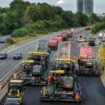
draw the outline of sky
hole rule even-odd
[[[28,1],[37,3],[38,2],[42,2],[40,3],[44,2],[48,3],[52,5],[56,5],[57,7],[57,5],[61,6],[64,10],[70,10],[74,12],[78,11],[77,10],[77,0],[25,0],[23,1]],[[96,13],[100,13],[98,14],[102,13],[105,13],[105,0],[94,0],[94,12]],[[10,3],[11,2],[14,0],[0,0],[0,7],[8,7]]]

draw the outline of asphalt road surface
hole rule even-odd
[[[8,58],[4,60],[0,60],[0,80],[10,71],[17,65],[18,65],[21,60],[13,60],[13,58],[12,58],[15,53],[17,52],[21,52],[23,55],[23,59],[27,56],[27,52],[31,51],[35,51],[36,47],[38,43],[38,40],[35,41],[34,39],[33,41],[31,41],[22,45],[16,46],[10,50],[8,52],[7,50],[8,56]],[[76,30],[75,28],[75,33],[79,32],[79,33],[84,31],[84,29],[82,28],[77,28]],[[40,39],[47,39],[51,38],[51,37],[56,35],[56,33],[52,33],[54,34],[51,34],[48,36]]]
[[[105,103],[105,88],[104,88],[102,83],[100,77],[96,76],[80,76],[81,85],[82,89],[82,101],[83,102],[77,104],[79,105],[104,105]],[[41,87],[26,87],[24,101],[24,105],[78,105],[76,104],[78,103],[64,102],[41,102],[40,99],[40,91]],[[72,56],[76,56],[74,55],[78,56],[79,52],[79,50],[80,44],[77,42],[72,41],[71,50],[72,48],[71,55]],[[55,57],[54,55],[53,57]]]
[[[82,93],[83,99],[81,103],[78,103],[78,105],[104,105],[105,103],[105,89],[102,84],[100,77],[96,76],[98,77],[92,76],[80,76],[81,85],[82,89]],[[43,87],[26,87],[25,92],[24,101],[24,105],[77,105],[77,103],[65,102],[41,102],[40,99],[40,89]],[[71,54],[72,58],[74,56],[78,56],[79,52],[79,47],[81,46],[77,41],[76,39],[75,41],[75,38],[70,39],[72,40],[71,47],[72,47]],[[10,56],[12,56],[13,53],[19,50],[23,51],[23,47],[25,49],[25,53],[27,51],[31,51],[35,50],[35,44],[37,44],[37,42],[33,42],[35,43],[32,43],[28,45],[29,47],[27,48],[27,45],[15,50],[10,52]],[[8,70],[14,67],[14,66],[15,65],[21,61],[16,61],[10,60],[13,58],[9,57],[11,58],[4,61],[4,62],[8,64],[8,66],[1,69],[0,67],[0,71],[6,70],[8,73]],[[87,33],[86,35],[89,33],[85,31],[81,31],[83,32],[77,33],[76,37],[81,34]],[[50,56],[52,57],[52,62],[56,56],[56,53],[54,53]],[[13,63],[14,61],[14,64],[11,68],[9,68],[11,64],[11,62]],[[1,105],[5,104],[4,103],[4,99],[0,104]],[[1,76],[1,71],[0,73],[1,77],[3,74],[3,72]],[[3,66],[2,64],[1,68]],[[25,56],[27,55],[26,53]],[[9,69],[6,68],[8,67]],[[8,61],[10,62],[7,62]],[[5,75],[5,72],[4,73]]]

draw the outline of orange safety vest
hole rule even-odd
[[[17,79],[17,77],[16,73],[14,73],[12,79],[15,80]]]
[[[80,94],[78,92],[75,97],[78,101],[80,98]]]
[[[47,81],[48,79],[48,84],[50,85],[52,81],[52,76],[48,76]]]

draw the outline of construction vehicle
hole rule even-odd
[[[57,37],[62,37],[63,42],[64,41],[67,41],[68,39],[66,32],[64,32],[59,34],[58,33]]]
[[[62,41],[63,39],[63,37],[61,36],[57,36],[52,38],[48,41],[48,45],[51,50],[57,50],[58,48],[58,43]]]
[[[95,46],[96,44],[95,40],[97,39],[93,38],[89,38],[88,43],[89,46]]]
[[[60,70],[65,70],[66,75],[69,75],[70,72],[75,73],[75,60],[63,58],[57,58],[52,66],[53,71],[54,69],[57,70],[62,69]]]
[[[70,49],[71,51],[70,47],[71,43],[69,42],[60,42],[58,45],[57,58],[55,59],[55,63],[51,66],[53,66],[53,70],[51,70],[47,78],[47,86],[43,87],[41,91],[41,101],[73,101],[80,102],[81,100],[81,91],[80,84],[79,80],[73,72],[72,63],[74,64],[74,68],[75,66],[75,60],[70,59]]]
[[[74,29],[72,27],[70,30],[69,28],[66,32],[66,33],[68,37],[68,38],[72,38],[74,33]]]
[[[35,60],[35,63],[41,65],[43,61],[46,67],[47,68],[49,60],[49,59],[51,52],[51,51],[48,46],[48,40],[40,40],[38,43],[38,45],[36,49],[37,50],[33,52],[29,52],[27,53],[31,55],[28,56],[28,60],[29,59]]]
[[[66,76],[64,70],[52,70],[54,71],[50,71],[50,75],[48,77],[47,82],[47,86],[42,88],[41,93],[41,101],[64,101],[62,102],[67,101],[80,102],[81,100],[81,88],[79,80],[79,78],[76,78],[78,77],[72,75],[72,74],[68,76]]]
[[[24,92],[24,88],[23,81],[21,80],[10,80],[9,84],[8,85],[8,93],[6,99],[6,103],[13,102],[14,100],[14,103],[18,103],[18,101],[20,105],[21,104],[23,103]]]
[[[38,65],[42,65],[45,69],[45,66],[47,71],[49,60],[49,54],[46,52],[28,52],[28,54],[31,54],[32,59],[33,59],[35,64]]]
[[[51,52],[48,46],[48,40],[46,40],[42,39],[44,40],[39,40],[38,43],[38,45],[36,49],[37,52],[44,52],[49,53],[47,55],[51,53]]]
[[[99,75],[100,74],[98,69],[97,71],[96,65],[96,61],[94,57],[93,56],[92,47],[86,46],[82,47],[80,49],[80,54],[78,58],[78,64],[79,66],[77,70],[76,69],[77,74],[90,75]]]
[[[86,27],[85,25],[85,30],[90,30],[91,28],[90,24],[89,26],[88,24]]]
[[[48,47],[52,50],[57,50],[58,46],[58,41],[53,39],[50,39],[48,42]]]
[[[75,67],[75,60],[72,60],[70,57],[70,52],[71,48],[70,47],[71,43],[69,41],[65,42],[60,42],[58,46],[57,57],[55,60],[55,61],[52,66],[52,69],[58,70],[56,69],[62,69],[66,71],[66,73],[69,73],[70,69],[71,71],[75,71],[73,70]]]
[[[22,62],[27,64],[24,64],[22,74],[22,78],[24,82],[24,85],[45,85],[46,83],[44,78],[44,74],[46,70],[46,68],[45,68],[41,65],[33,65],[34,61],[32,60],[25,60]]]

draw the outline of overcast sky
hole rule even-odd
[[[35,3],[40,2],[46,2],[52,5],[57,5],[61,6],[64,10],[70,10],[74,12],[76,12],[77,8],[76,5],[77,7],[77,2],[76,1],[78,0],[25,0],[23,1],[37,2]],[[94,12],[97,13],[105,13],[105,0],[94,0]],[[12,0],[0,0],[0,6],[3,7],[8,7],[11,1],[14,1]]]

